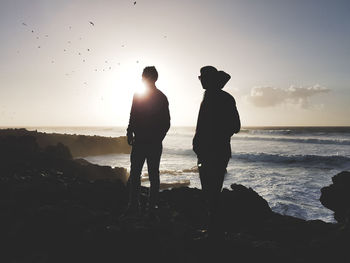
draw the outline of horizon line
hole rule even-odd
[[[109,126],[103,125],[94,125],[96,126],[88,125],[73,126],[69,125],[65,126],[66,125],[55,125],[51,126],[41,125],[32,125],[20,126],[14,125],[16,126],[0,126],[0,129],[18,129],[25,128],[23,129],[32,128],[125,128],[128,126],[121,126],[113,125]],[[293,127],[298,128],[302,127],[307,128],[316,128],[335,127],[339,127],[350,128],[350,125],[311,125],[307,126],[303,125],[248,125],[240,127],[242,128],[284,128],[288,127],[293,128]],[[194,126],[186,125],[175,125],[170,127],[171,128],[194,128],[197,126],[193,125]]]

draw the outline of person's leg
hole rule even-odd
[[[207,213],[209,221],[209,225],[206,227],[210,227],[211,211],[212,204],[211,200],[210,187],[211,183],[210,176],[211,175],[210,168],[210,162],[207,160],[198,160],[198,168],[201,185],[202,192],[202,196],[205,206],[207,209]]]
[[[160,183],[159,172],[159,168],[162,151],[162,146],[161,142],[156,144],[152,144],[149,148],[147,152],[147,162],[149,177],[150,183],[149,200],[149,204],[151,208],[155,207],[158,203],[158,199]]]
[[[141,184],[141,174],[142,170],[145,160],[146,157],[145,152],[143,145],[135,145],[132,147],[132,151],[130,157],[131,165],[129,183],[130,181],[130,188],[129,205],[129,209],[135,210],[139,210],[139,200]]]
[[[220,234],[221,230],[220,229],[220,221],[219,223],[220,215],[220,199],[222,187],[226,172],[226,169],[228,161],[218,159],[220,160],[212,160],[208,161],[206,172],[206,185],[207,183],[206,189],[209,206],[210,222],[209,229],[209,233],[212,235]]]
[[[211,179],[210,188],[209,193],[210,191],[210,201],[209,208],[211,216],[210,222],[211,224],[211,228],[219,231],[220,221],[219,223],[221,203],[220,201],[222,188],[226,172],[226,166],[218,165],[214,165],[212,170],[211,171]]]
[[[201,185],[202,190],[207,199],[208,197],[208,193],[210,184],[209,171],[209,163],[204,161],[199,161],[198,164],[198,168]]]

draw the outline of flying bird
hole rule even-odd
[[[88,51],[90,51],[89,47],[87,50]]]
[[[88,22],[93,26],[96,25],[91,21]]]
[[[27,26],[27,24],[23,22],[22,24],[23,26]]]
[[[132,4],[134,4],[134,6],[138,3],[136,1]]]
[[[31,30],[32,33],[34,33],[34,30]]]

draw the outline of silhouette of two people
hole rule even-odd
[[[225,176],[228,163],[231,156],[231,148],[230,141],[232,135],[239,132],[241,126],[239,114],[236,107],[235,99],[228,93],[222,90],[226,84],[231,79],[230,75],[211,66],[201,67],[199,79],[205,92],[200,107],[195,135],[193,139],[193,149],[197,156],[201,186],[209,206],[209,216],[210,220],[208,232],[211,235],[219,234],[220,230],[219,214],[220,210],[220,196]]]
[[[143,70],[142,79],[146,87],[145,93],[134,94],[127,133],[128,144],[132,145],[130,177],[129,179],[130,187],[130,195],[129,200],[128,213],[136,214],[140,212],[140,204],[139,200],[141,184],[141,174],[145,161],[147,161],[148,172],[150,181],[149,202],[149,208],[153,209],[157,207],[159,189],[160,185],[159,168],[162,151],[162,142],[166,134],[170,127],[170,116],[167,97],[157,88],[155,84],[158,78],[158,73],[155,67],[147,67]]]
[[[239,132],[241,126],[235,100],[230,94],[222,90],[230,79],[230,75],[211,66],[201,67],[199,79],[205,92],[200,108],[195,135],[193,139],[193,149],[197,156],[201,186],[209,206],[209,232],[214,234],[220,232],[218,227],[220,197],[227,166],[231,155],[231,149],[230,140],[232,135]],[[139,200],[141,183],[141,173],[145,160],[147,163],[150,183],[149,200],[149,207],[153,210],[157,205],[160,182],[159,173],[159,167],[162,151],[162,142],[170,126],[170,117],[167,98],[155,85],[158,78],[157,70],[153,67],[146,67],[143,72],[142,78],[147,88],[145,94],[135,94],[133,100],[127,132],[128,143],[132,145],[130,179],[130,194],[128,210],[138,213],[140,208]]]

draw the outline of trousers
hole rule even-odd
[[[209,208],[209,215],[210,221],[209,226],[209,230],[214,230],[219,226],[220,222],[218,222],[220,210],[220,197],[223,184],[226,173],[226,169],[230,158],[211,158],[206,160],[199,160],[199,170],[200,180],[203,192],[206,200],[207,200]]]
[[[147,165],[150,183],[149,200],[149,205],[153,207],[157,205],[159,192],[160,183],[159,172],[159,168],[162,151],[162,143],[145,143],[139,144],[136,142],[132,147],[132,151],[130,157],[131,165],[129,183],[130,181],[130,196],[129,200],[131,206],[139,206],[139,200],[141,185],[141,175],[144,163],[147,161]]]

